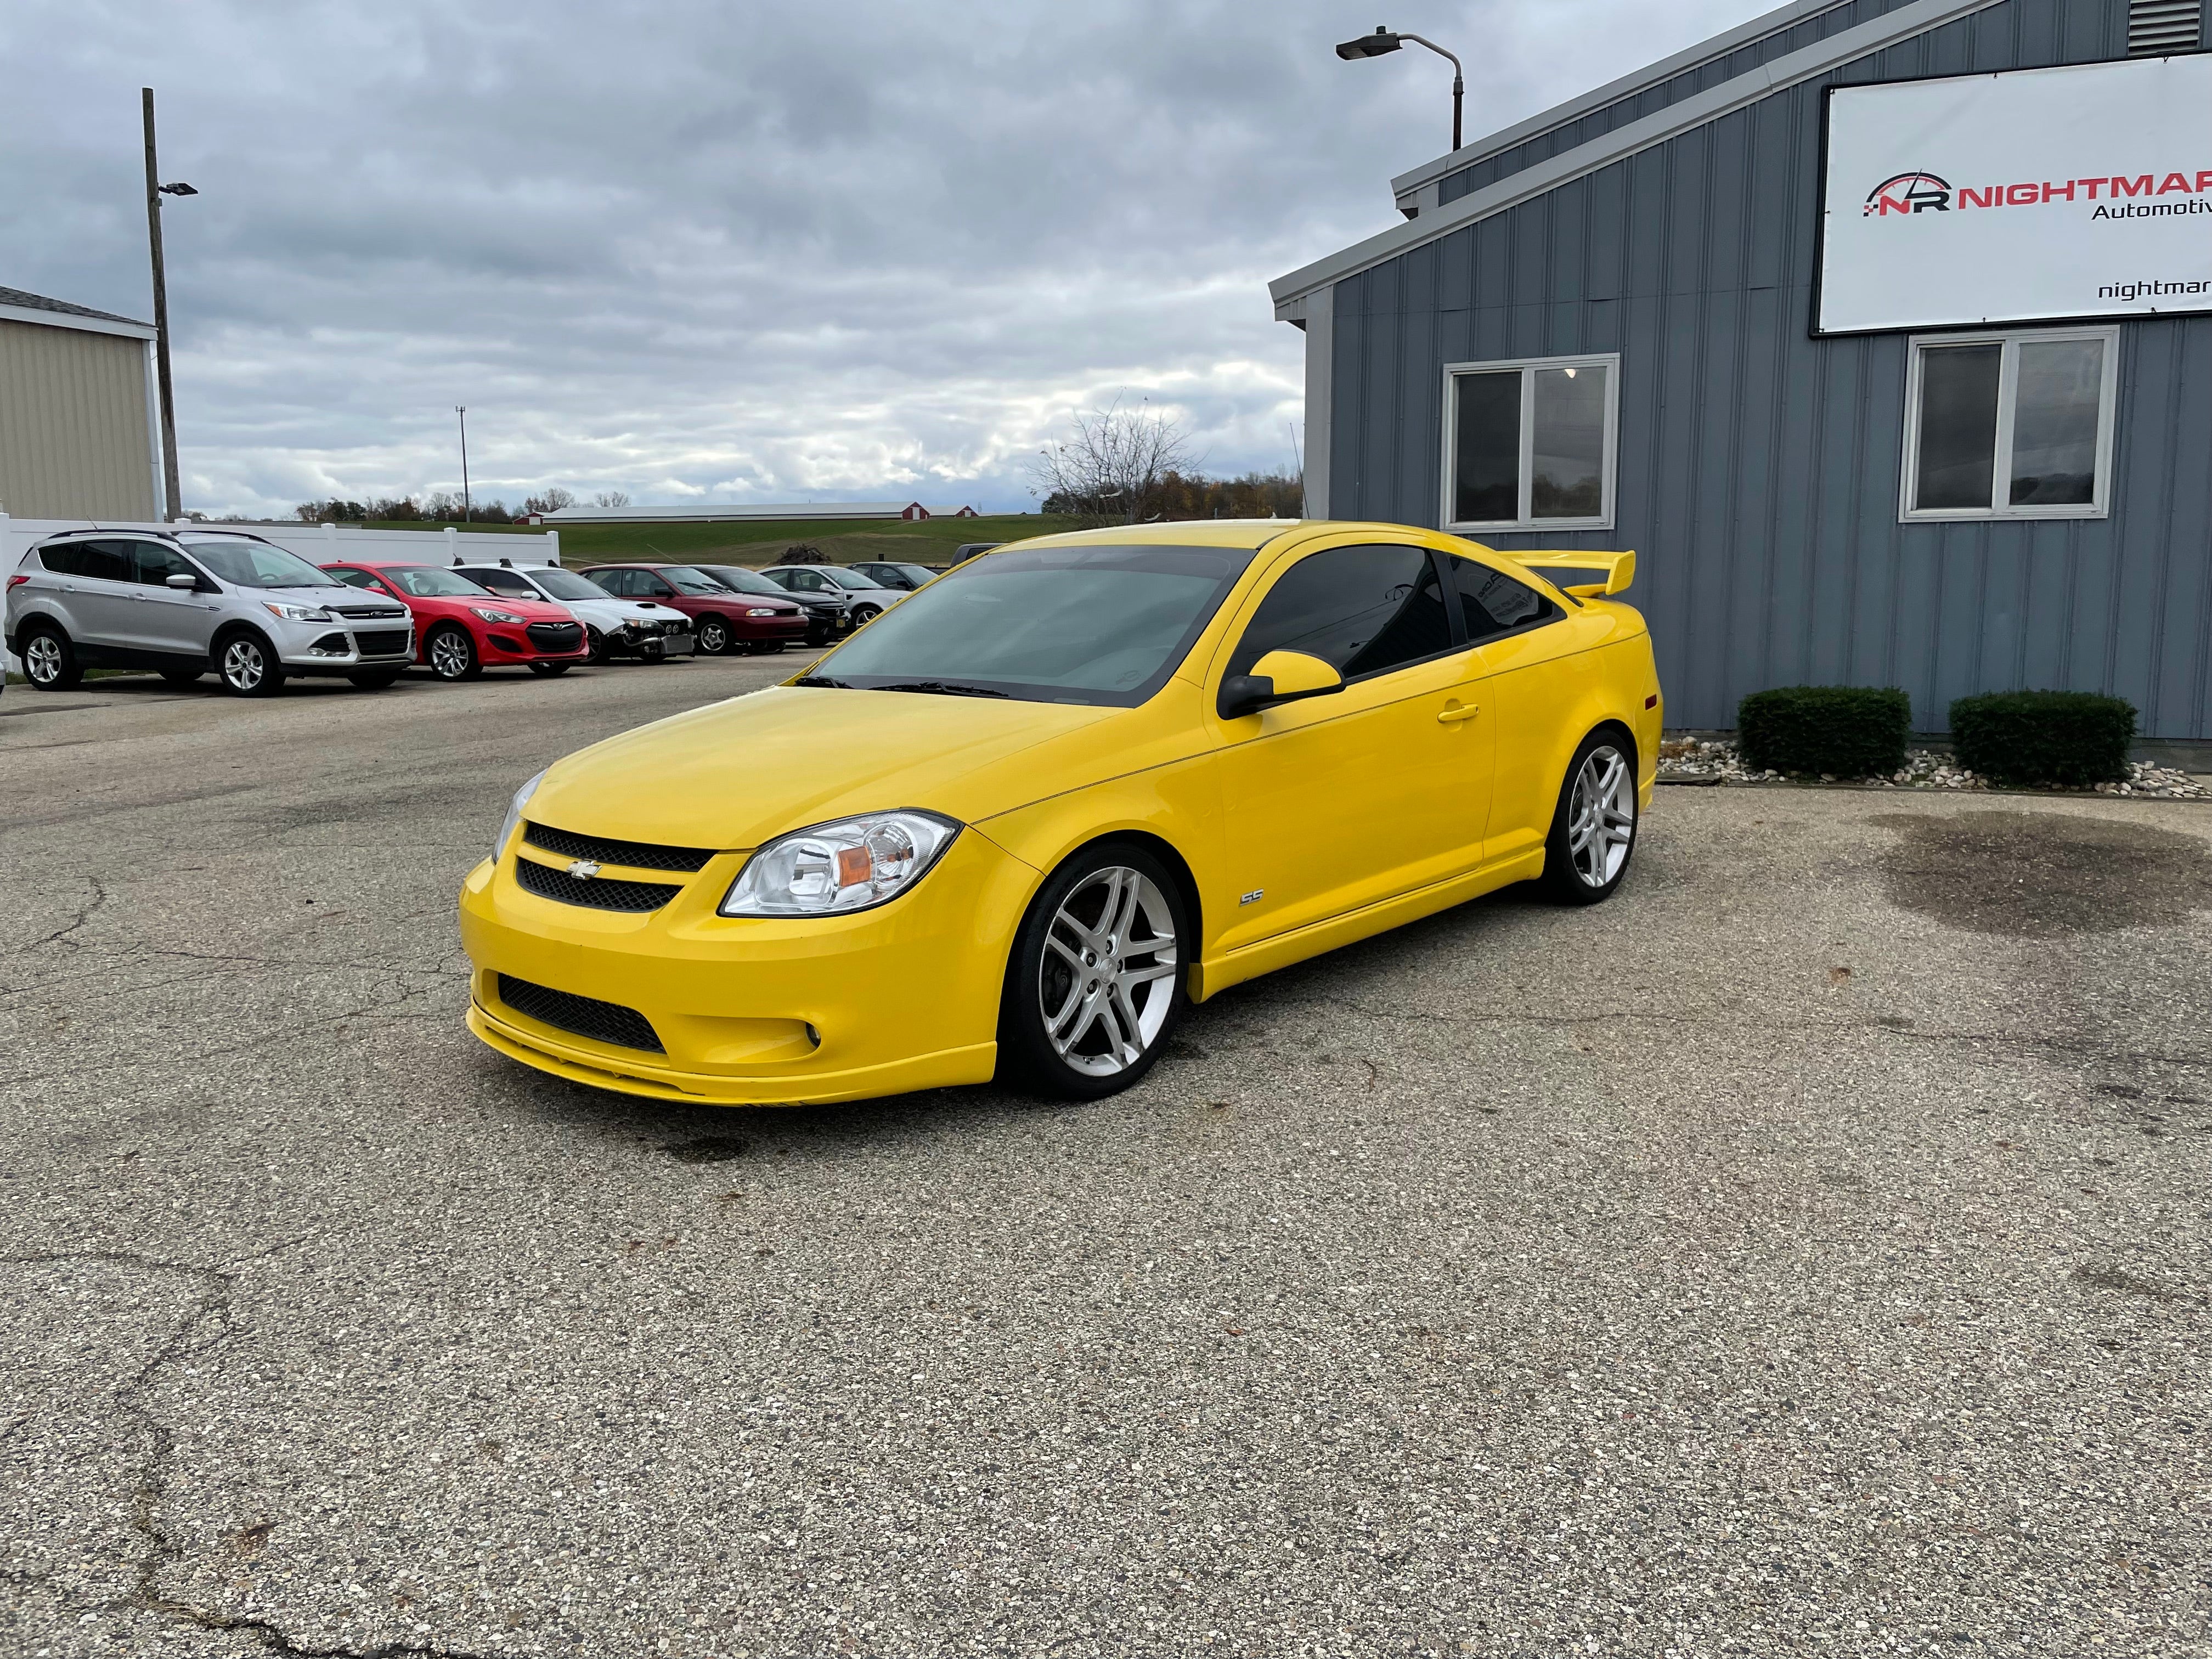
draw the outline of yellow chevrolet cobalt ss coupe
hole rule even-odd
[[[470,1028],[500,1053],[568,1079],[666,1099],[737,1104],[823,1103],[1006,1077],[1066,1097],[1109,1095],[1146,1074],[1188,1001],[1506,885],[1533,878],[1569,904],[1601,901],[1622,881],[1655,775],[1662,714],[1651,647],[1640,614],[1611,597],[1630,584],[1632,553],[1500,554],[1454,537],[1383,524],[1212,520],[1042,537],[986,553],[913,594],[792,682],[663,720],[568,756],[517,791],[491,856],[465,878],[459,918],[473,972]]]

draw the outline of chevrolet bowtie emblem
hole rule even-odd
[[[601,867],[599,864],[589,860],[577,860],[567,866],[567,874],[579,880],[588,880],[599,875]]]

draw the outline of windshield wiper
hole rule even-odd
[[[806,675],[797,678],[789,683],[794,685],[820,687],[836,689],[853,689],[847,683],[831,677],[818,675]]]
[[[993,688],[962,683],[935,680],[896,683],[872,688],[879,690],[1007,699],[1011,694]]]

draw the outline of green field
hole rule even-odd
[[[908,522],[896,520],[757,521],[572,524],[545,527],[559,529],[562,563],[573,568],[599,562],[657,558],[672,561],[699,561],[763,567],[780,562],[789,548],[805,544],[840,564],[870,559],[940,564],[949,562],[957,546],[965,543],[1011,541],[1075,527],[1074,519],[1030,514]],[[540,528],[526,526],[471,525],[471,531],[542,534]],[[433,528],[417,522],[372,523],[368,528],[402,530]]]

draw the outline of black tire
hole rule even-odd
[[[159,670],[160,677],[171,686],[180,689],[193,685],[202,678],[206,672],[205,669],[188,669],[179,667]]]
[[[51,623],[29,624],[20,632],[19,641],[27,678],[33,689],[46,691],[65,691],[76,688],[82,682],[83,670],[64,631]]]
[[[549,662],[535,661],[527,665],[532,673],[542,678],[554,678],[565,674],[573,665],[567,662]]]
[[[373,690],[386,689],[396,683],[401,678],[402,671],[398,668],[352,672],[347,676],[350,684],[357,689]]]
[[[999,1026],[1000,1077],[1048,1094],[1076,1099],[1101,1099],[1134,1085],[1148,1073],[1167,1045],[1187,1005],[1186,973],[1196,947],[1196,933],[1179,880],[1154,854],[1135,842],[1108,840],[1083,849],[1061,864],[1039,890],[1019,930],[1006,975]],[[1136,965],[1136,973],[1170,970],[1126,988],[1122,1002],[1105,992],[1101,1007],[1091,1010],[1082,978],[1086,966],[1067,951],[1087,955],[1085,933],[1066,925],[1064,906],[1085,922],[1106,922],[1105,907],[1127,883],[1114,884],[1116,877],[1140,876],[1146,884],[1120,933],[1119,950],[1103,962]],[[1170,935],[1167,963],[1160,962],[1158,926],[1164,914]],[[1134,1015],[1133,1042],[1121,1039]],[[1054,1028],[1068,1039],[1065,1048],[1054,1037]],[[1103,992],[1107,974],[1090,983]],[[1061,1014],[1048,1023],[1047,1003]]]
[[[599,665],[608,659],[610,650],[607,636],[602,631],[587,628],[588,661],[591,665]]]
[[[214,649],[217,674],[224,690],[233,696],[252,697],[273,696],[282,690],[285,678],[284,670],[268,639],[252,629],[240,629],[216,640]]]
[[[1566,771],[1546,847],[1546,862],[1540,884],[1554,901],[1569,905],[1596,904],[1613,895],[1626,875],[1640,824],[1637,757],[1632,740],[1618,726],[1601,726],[1583,738]]]
[[[709,614],[696,618],[694,624],[696,650],[701,654],[720,655],[729,649],[733,639],[727,622],[720,617]]]
[[[864,626],[882,613],[881,608],[872,605],[865,605],[856,608],[852,614],[851,625],[855,629]]]
[[[483,673],[483,664],[472,638],[466,629],[447,622],[433,628],[424,640],[422,655],[436,677],[450,684],[477,678]]]

